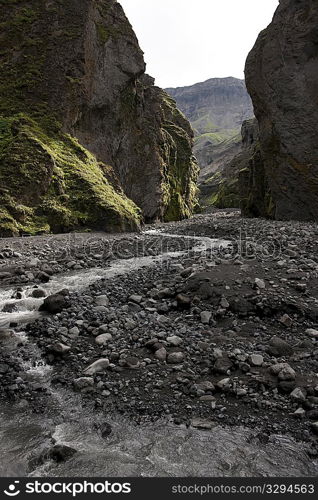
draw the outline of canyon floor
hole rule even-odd
[[[0,396],[2,403],[0,443],[4,452],[1,474],[80,475],[270,475],[309,476],[318,473],[318,440],[318,228],[316,224],[243,219],[237,210],[220,210],[181,222],[147,226],[142,233],[111,236],[102,233],[47,236],[0,240]]]

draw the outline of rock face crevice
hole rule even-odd
[[[264,199],[270,200],[272,216],[278,219],[318,220],[318,32],[317,24],[318,16],[318,3],[314,0],[281,0],[272,22],[260,35],[246,62],[246,84],[252,99],[260,130],[260,151],[263,167],[249,177],[256,182],[249,184],[249,198],[258,200],[260,193],[255,192],[259,184],[267,187],[256,205],[265,209],[259,211],[261,216],[267,216],[268,203]],[[245,207],[246,214],[256,214],[251,205],[247,203]]]
[[[2,195],[0,199],[0,226],[3,234],[42,230],[65,231],[84,226],[108,230],[125,230],[136,227],[140,218],[139,207],[145,220],[168,219],[179,219],[190,216],[196,203],[197,166],[192,153],[192,130],[188,122],[178,110],[174,101],[162,90],[154,86],[154,80],[145,74],[145,62],[135,34],[120,5],[116,0],[16,0],[10,3],[0,0],[3,16],[1,24],[0,87],[0,184]],[[39,169],[46,171],[37,153],[42,148],[49,156],[53,169],[45,177],[46,188],[40,197],[31,192],[27,202],[19,200],[19,191],[25,191],[23,184],[26,170],[30,185],[40,163]],[[18,174],[7,183],[7,169]],[[18,137],[29,140],[17,140],[13,128],[19,129]],[[11,153],[18,148],[18,154]]]

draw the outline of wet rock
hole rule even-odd
[[[50,346],[50,350],[55,353],[62,355],[68,353],[71,349],[71,347],[62,343],[58,342],[56,342]]]
[[[12,313],[17,311],[18,310],[16,304],[12,303],[6,303],[2,309],[2,312],[7,313]]]
[[[105,422],[100,425],[100,430],[102,438],[104,439],[109,436],[112,432],[112,428],[110,424],[106,422]]]
[[[82,372],[86,375],[93,375],[99,372],[103,372],[108,368],[110,363],[108,359],[106,358],[101,358],[93,363]]]
[[[77,452],[77,450],[66,445],[58,444],[57,444],[48,450],[44,451],[41,455],[40,459],[43,463],[47,460],[52,460],[55,462],[59,463],[64,462],[68,460],[74,456]]]
[[[0,342],[3,341],[5,341],[13,337],[14,337],[14,332],[13,330],[5,329],[0,329]]]
[[[32,290],[31,296],[34,298],[44,298],[46,295],[46,291],[40,288],[36,288]]]
[[[48,312],[52,314],[56,314],[62,312],[64,309],[69,307],[69,303],[67,295],[68,293],[64,292],[64,293],[60,292],[59,293],[51,295],[46,298],[45,297],[44,303],[40,306],[39,310]]]
[[[37,279],[43,283],[45,283],[49,282],[51,278],[50,279],[50,275],[45,272],[44,272],[41,271],[36,274]]]
[[[208,430],[212,429],[215,425],[214,422],[211,421],[206,419],[200,418],[195,418],[191,420],[191,426],[195,428],[204,430]]]

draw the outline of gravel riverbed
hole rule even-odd
[[[317,470],[318,402],[318,256],[318,225],[241,219],[237,211],[217,211],[178,223],[153,225],[141,234],[113,236],[102,234],[64,235],[0,241],[0,281],[2,297],[0,313],[0,343],[0,397],[5,402],[19,405],[38,415],[46,414],[53,391],[67,391],[79,397],[84,408],[90,408],[107,418],[117,414],[141,426],[165,420],[178,428],[195,429],[209,433],[220,427],[251,429],[262,447],[271,442],[272,436],[280,434],[300,443],[313,471]],[[26,324],[19,322],[19,304],[27,296],[44,302],[42,314]],[[47,371],[46,377],[36,380],[22,367],[31,360],[33,347],[39,352]],[[62,286],[64,277],[75,276],[71,286]],[[54,295],[49,296],[50,284],[55,282]],[[105,426],[104,433],[111,432],[111,426]]]

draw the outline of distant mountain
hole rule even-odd
[[[165,89],[176,101],[179,109],[183,112],[190,121],[195,133],[195,143],[194,152],[199,162],[201,171],[199,180],[201,184],[212,176],[217,171],[221,170],[237,154],[242,150],[240,129],[244,121],[254,116],[252,102],[247,92],[244,80],[229,77],[227,78],[213,78],[201,83],[185,87],[171,88]]]

